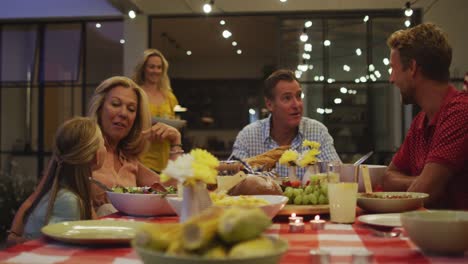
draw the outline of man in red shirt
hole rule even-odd
[[[429,193],[430,197],[425,203],[425,207],[436,208],[468,209],[468,93],[457,91],[449,82],[449,71],[452,55],[452,51],[445,34],[435,24],[425,23],[409,29],[396,31],[388,38],[387,43],[391,50],[390,59],[392,70],[390,78],[390,82],[400,90],[402,102],[406,104],[417,104],[422,110],[414,119],[402,145],[394,157],[387,170],[384,180],[384,189],[388,191],[404,191]]]

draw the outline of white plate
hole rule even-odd
[[[43,227],[41,231],[45,235],[59,241],[71,243],[84,244],[116,244],[129,243],[134,237],[137,231],[143,222],[120,220],[105,219],[101,220],[87,220],[62,222],[48,225]]]
[[[156,122],[160,122],[176,128],[179,129],[180,129],[185,126],[187,122],[186,120],[174,119],[170,119],[159,117],[152,117],[152,122],[153,126]]]
[[[377,214],[363,215],[358,217],[358,220],[363,223],[376,226],[389,227],[398,227],[402,226],[399,213],[391,213],[389,214]]]

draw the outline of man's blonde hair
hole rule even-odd
[[[387,40],[387,45],[391,48],[399,51],[401,62],[405,70],[409,67],[411,60],[415,60],[417,65],[421,68],[422,74],[429,79],[442,82],[448,82],[450,77],[449,70],[452,58],[452,49],[448,41],[447,35],[438,27],[431,23],[426,23],[404,30],[399,30],[393,33]]]

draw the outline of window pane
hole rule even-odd
[[[37,34],[36,33],[37,25],[6,25],[2,27],[1,48],[1,72],[0,76],[2,81],[24,81],[28,80],[28,73],[32,71],[33,68],[34,56],[36,45]]]
[[[45,87],[44,106],[44,151],[52,151],[53,139],[57,128],[66,120],[74,116],[81,115],[81,91],[80,87],[60,86],[55,87]]]
[[[45,45],[44,51],[45,73],[45,81],[78,81],[80,54],[80,38],[81,40],[80,24],[53,24],[53,25],[46,25],[44,45]]]
[[[302,74],[300,78],[301,81],[312,81],[316,75],[318,77],[323,75],[323,47],[322,43],[323,39],[323,35],[322,20],[318,19],[286,19],[281,22],[281,35],[280,44],[281,48],[280,61],[280,67],[295,70],[299,70],[298,66],[303,65]],[[312,25],[306,31],[308,38],[306,42],[301,41],[300,37],[303,32],[306,20],[312,22]],[[304,53],[307,54],[304,58]]]
[[[380,74],[381,76],[378,80],[389,80],[389,57],[390,51],[386,43],[387,39],[391,34],[397,30],[402,29],[403,22],[403,18],[376,18],[372,20],[372,52],[373,64],[378,74],[373,73],[377,78]]]
[[[123,36],[123,22],[119,21],[114,22],[99,22],[100,28],[96,27],[96,23],[86,23],[86,75],[87,83],[96,84],[111,76],[119,75],[123,75],[123,44],[119,43]]]
[[[1,145],[0,147],[2,151],[23,151],[27,149],[26,145],[31,146],[31,125],[27,120],[27,110],[26,106],[27,98],[27,90],[23,88],[9,87],[2,87],[1,92],[2,92],[1,101]]]
[[[332,19],[328,21],[328,35],[322,44],[328,52],[329,62],[329,74],[328,78],[334,79],[337,81],[353,81],[357,78],[367,75],[366,54],[366,23],[364,23],[362,19],[340,19],[338,20]],[[324,46],[327,45],[326,40],[330,41],[329,46]]]

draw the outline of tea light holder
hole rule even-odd
[[[295,222],[289,223],[289,232],[292,233],[298,233],[303,232],[305,231],[305,227],[303,222],[302,219],[296,219]]]
[[[308,221],[310,222],[311,230],[317,231],[319,230],[323,230],[325,225],[325,220],[320,219],[320,216],[318,215],[316,215],[313,220]]]
[[[287,219],[289,219],[289,223],[293,223],[297,220],[299,219],[301,223],[302,221],[303,223],[303,217],[299,216],[296,216],[296,213],[292,213],[290,217]]]
[[[331,257],[329,252],[324,250],[314,249],[313,249],[309,251],[309,259],[310,259],[309,263],[314,263],[326,264],[330,263],[330,261]]]

